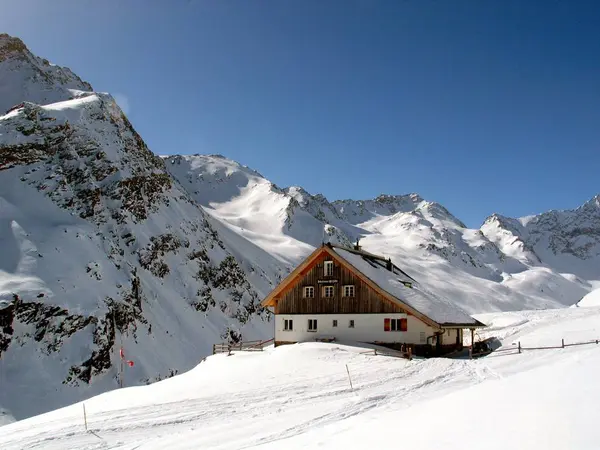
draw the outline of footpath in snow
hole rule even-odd
[[[596,379],[600,369],[600,344],[517,353],[514,342],[520,341],[523,346],[548,345],[600,338],[600,308],[571,308],[558,310],[492,314],[477,316],[491,325],[485,335],[499,335],[505,346],[516,350],[496,353],[478,360],[437,358],[407,360],[364,353],[366,349],[338,344],[308,343],[268,349],[262,352],[211,356],[189,372],[149,386],[116,390],[85,401],[90,432],[85,432],[82,403],[1,427],[0,446],[3,450],[29,448],[60,449],[139,449],[348,448],[489,449],[597,449],[600,435],[596,422],[600,385]],[[354,389],[350,389],[346,364],[352,379]]]

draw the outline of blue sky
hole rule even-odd
[[[514,217],[552,209],[575,208],[600,191],[600,1],[562,1],[294,0],[124,0],[1,0],[0,31],[21,37],[33,52],[74,70],[97,90],[110,92],[127,105],[131,121],[155,153],[220,153],[256,169],[279,186],[298,185],[331,198],[371,198],[381,193],[398,194],[414,192],[441,203],[470,226],[477,226],[493,211]]]

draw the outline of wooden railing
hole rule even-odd
[[[400,351],[389,349],[383,348],[375,348],[359,353],[362,354],[372,354],[376,356],[380,355],[381,356],[388,356],[392,357],[403,358],[411,360],[412,358],[412,350],[410,347],[405,351]]]
[[[213,354],[224,353],[228,353],[229,356],[234,351],[263,351],[264,348],[272,343],[274,339],[270,339],[265,341],[258,340],[254,341],[250,341],[235,343],[226,343],[228,342],[213,344]]]
[[[473,357],[480,356],[485,356],[490,354],[494,354],[506,352],[514,352],[510,354],[519,354],[525,351],[543,350],[556,349],[560,349],[568,347],[575,346],[594,344],[598,345],[600,342],[598,339],[580,342],[565,343],[564,337],[561,341],[560,345],[545,346],[527,347],[523,347],[520,341],[513,343],[514,347],[504,347],[494,350],[485,352],[477,353],[472,354]]]

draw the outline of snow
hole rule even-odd
[[[600,308],[547,310],[477,316],[495,324],[495,329],[485,331],[502,337],[504,345],[513,351],[499,352],[477,360],[436,358],[407,360],[374,354],[366,348],[342,344],[309,343],[270,348],[260,352],[210,356],[191,371],[149,386],[116,390],[84,401],[90,433],[84,430],[82,403],[1,427],[0,446],[4,450],[40,447],[47,449],[109,449],[113,448],[178,449],[208,448],[219,449],[262,448],[399,448],[440,449],[531,449],[596,449],[600,434],[595,421],[600,386],[595,379],[600,366],[600,346],[591,345],[517,353],[511,341],[552,343],[563,337],[566,342],[600,337]],[[350,373],[353,389],[349,386],[346,366]]]
[[[577,304],[577,306],[582,307],[591,307],[600,306],[600,289],[596,289],[584,296]]]

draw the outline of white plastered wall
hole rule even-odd
[[[402,314],[387,313],[389,314],[319,314],[309,315],[289,314],[277,315],[275,319],[275,340],[279,342],[294,342],[313,341],[319,338],[334,338],[341,340],[364,342],[375,342],[421,344],[427,343],[426,338],[434,334],[433,329],[413,316]],[[384,331],[384,320],[386,319],[407,318],[407,332]],[[308,331],[308,319],[317,319],[317,332]],[[284,321],[286,320],[293,320],[293,331],[284,331]],[[354,328],[349,327],[350,320],[354,320]],[[337,320],[337,327],[333,327],[333,320]]]

